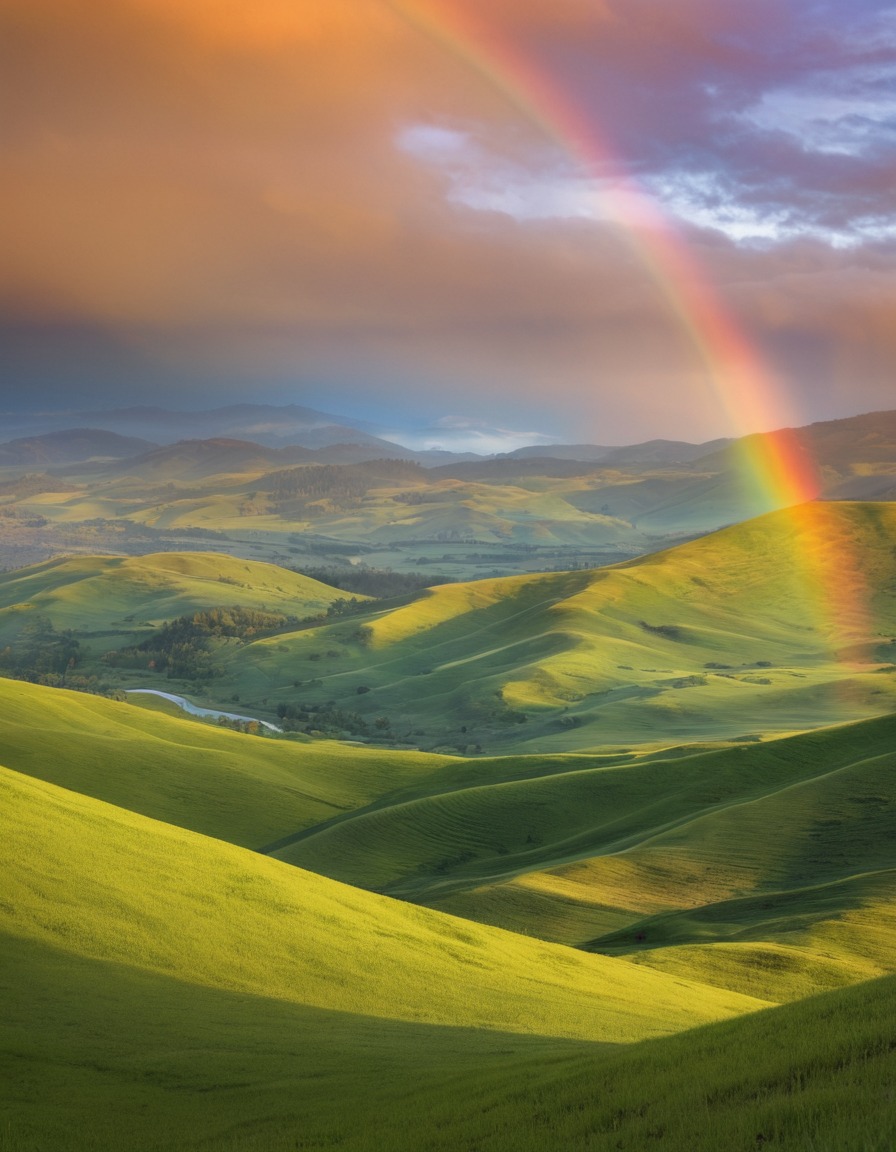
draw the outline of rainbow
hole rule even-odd
[[[507,99],[522,115],[563,148],[592,180],[602,211],[618,223],[706,367],[711,392],[732,427],[739,435],[745,473],[750,477],[759,506],[769,510],[791,508],[794,531],[793,576],[804,586],[807,597],[819,599],[819,629],[828,647],[841,650],[867,632],[866,598],[858,564],[828,545],[824,511],[811,503],[820,493],[819,470],[791,426],[795,421],[787,403],[787,394],[724,305],[678,230],[626,171],[589,113],[588,118],[543,66],[504,36],[496,34],[473,4],[453,0],[383,0],[394,13],[466,63]]]

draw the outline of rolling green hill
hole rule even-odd
[[[280,858],[356,884],[521,932],[615,954],[777,1001],[896,971],[896,870],[893,865],[896,747],[896,717],[887,717],[770,742],[662,759],[586,767],[586,757],[571,757],[565,773],[550,759],[536,776],[538,757],[519,759],[517,780],[492,781],[489,774],[496,762],[481,759],[482,782],[337,818],[273,851]]]
[[[215,675],[219,649],[238,649],[246,635],[269,634],[314,617],[323,617],[333,604],[365,599],[274,566],[208,553],[163,553],[134,558],[99,556],[60,560],[0,574],[0,673],[51,684],[109,690],[123,679],[104,660],[105,652],[128,652],[115,663],[143,670],[150,668],[198,676]],[[139,645],[158,642],[151,652]],[[163,625],[170,621],[173,631],[165,632]]]
[[[246,1060],[239,1030],[247,1029],[252,1050],[264,1042],[263,1023],[271,1025],[273,1056],[282,1060],[286,1043],[306,1077],[314,1077],[320,1048],[324,1068],[338,1051],[362,1063],[381,1046],[393,1061],[398,1038],[407,1046],[419,1029],[427,1049],[434,1048],[433,1025],[449,1026],[453,1056],[511,1054],[511,1070],[528,1051],[555,1059],[571,1049],[563,1037],[588,1042],[583,1049],[625,1043],[761,1007],[761,1001],[496,930],[375,896],[2,768],[4,902],[0,911],[5,977],[15,979],[27,967],[36,999],[19,1002],[5,1063],[13,1074],[16,1130],[63,1133],[78,1110],[89,1113],[95,1131],[62,1138],[60,1146],[77,1146],[111,1128],[121,1135],[123,1118],[97,1115],[97,1096],[159,1098],[153,1088],[199,1090],[210,1073],[225,1077],[212,1090],[232,1099],[214,1124],[220,1132],[234,1123],[232,1092],[235,1068]],[[188,998],[191,1006],[174,1033],[204,1029],[187,1069],[160,1034],[158,1016],[135,1056],[133,1023],[156,1009],[169,1018]],[[61,1031],[85,1013],[92,1022],[88,1030],[52,1054]],[[53,1089],[53,1109],[35,1097],[33,1072],[43,1066]],[[108,1023],[128,1010],[134,1013],[125,1036],[112,1040]],[[149,1126],[129,1146],[152,1146],[159,1134]],[[162,1120],[169,1127],[184,1118],[177,1104]],[[96,1065],[96,1050],[107,1045],[104,1064]],[[399,1074],[407,1075],[409,1052],[406,1047]],[[540,1047],[519,1039],[543,1037]],[[121,1059],[122,1042],[132,1055]]]
[[[3,716],[0,763],[37,778],[197,832],[253,848],[394,793],[423,786],[422,782],[451,767],[448,758],[354,747],[324,741],[291,743],[252,737],[87,694],[66,691],[0,678],[0,710]]]
[[[319,582],[275,566],[208,553],[163,553],[134,557],[100,556],[57,560],[0,575],[0,636],[7,636],[33,615],[45,615],[57,630],[73,629],[81,635],[97,632],[130,634],[172,618],[199,610],[235,605],[302,616],[321,611],[343,594]]]
[[[310,734],[341,736],[452,754],[512,751],[539,753],[642,747],[782,734],[888,712],[896,703],[896,592],[893,504],[815,503],[781,511],[652,555],[611,567],[443,585],[394,601],[362,603],[314,627],[313,616],[352,596],[278,567],[207,554],[160,554],[137,559],[105,557],[61,561],[0,575],[0,644],[12,645],[5,659],[14,670],[31,630],[48,621],[57,631],[75,627],[77,669],[109,686],[172,689],[201,704],[224,710],[237,700],[240,712]],[[246,634],[230,632],[175,660],[158,626],[166,618],[226,604],[280,615],[276,626]],[[144,648],[158,638],[159,652]]]
[[[896,679],[881,669],[892,669],[896,616],[892,540],[896,534],[896,510],[890,504],[813,504],[774,513],[667,551],[609,568],[440,586],[393,611],[372,605],[369,614],[291,635],[259,640],[246,648],[221,683],[245,700],[307,709],[332,701],[371,720],[385,715],[395,733],[425,748],[455,751],[511,749],[536,752],[735,738],[746,734],[783,733],[889,711],[896,700]]]
[[[459,759],[317,741],[300,744],[249,737],[90,696],[0,679],[0,701],[5,719],[0,755],[10,768],[169,823],[242,845],[348,883],[543,939],[590,948],[769,1000],[785,1000],[896,970],[896,880],[892,860],[896,718],[891,716],[765,743],[630,756],[541,756]]]
[[[890,980],[658,1040],[647,1037],[716,1015],[748,1011],[760,1003],[608,959],[547,945],[384,900],[2,769],[5,895],[0,980],[9,1004],[2,1053],[5,1104],[4,1145],[12,1152],[87,1152],[116,1146],[147,1152],[168,1148],[282,1152],[287,1147],[416,1150],[490,1149],[643,1148],[658,1140],[671,1152],[773,1145],[843,1152],[885,1148],[895,1132],[888,1091],[894,1069],[890,1028],[896,981]]]
[[[2,916],[3,930],[13,937],[38,942],[78,955],[133,966],[207,987],[230,989],[310,1006],[405,1021],[419,1021],[620,1043],[759,1007],[756,1000],[667,977],[623,962],[543,943],[367,893],[261,856],[4,769],[2,775],[6,901]]]

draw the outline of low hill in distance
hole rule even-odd
[[[337,598],[364,599],[350,593],[343,593],[308,577],[271,565],[208,553],[165,553],[134,557],[100,556],[57,560],[0,575],[0,637],[6,637],[36,616],[46,616],[56,630],[71,629],[81,636],[139,633],[169,619],[205,609],[238,605],[247,609],[285,613],[294,618],[322,612]]]
[[[217,658],[250,638],[294,629],[308,619],[324,619],[326,614],[363,601],[365,597],[337,590],[314,579],[270,565],[207,553],[168,553],[135,557],[86,557],[58,560],[0,575],[0,673],[44,683],[109,691],[118,683],[112,665],[102,659],[106,652],[129,652],[125,664],[202,679],[217,670]]]
[[[15,651],[42,620],[58,632],[75,628],[78,671],[122,688],[160,688],[189,696],[196,704],[221,708],[238,699],[241,711],[301,732],[360,738],[442,752],[564,751],[762,737],[880,714],[893,708],[896,607],[892,545],[896,513],[890,504],[815,503],[781,511],[651,556],[607,568],[444,585],[391,602],[369,602],[274,566],[200,554],[164,554],[141,559],[89,558],[53,563],[0,576],[0,638]],[[160,630],[162,620],[228,605],[281,617],[233,631],[209,655],[204,636],[216,623]],[[171,662],[172,645],[196,642],[202,659]]]
[[[221,437],[255,441],[275,448],[287,444],[312,448],[333,443],[356,442],[381,447],[383,443],[376,426],[298,405],[277,406],[264,404],[235,404],[208,410],[174,410],[148,406],[70,413],[6,414],[6,427],[21,429],[20,436],[32,436],[65,431],[76,423],[126,436],[143,436],[162,444],[170,444],[187,437],[199,439]]]
[[[888,504],[820,503],[770,515],[629,563],[593,571],[535,575],[436,587],[397,609],[376,605],[327,625],[253,642],[241,651],[238,663],[224,668],[215,690],[296,718],[309,730],[315,727],[313,712],[326,706],[350,709],[369,724],[385,716],[394,735],[428,749],[551,751],[716,739],[789,732],[889,711],[894,703],[893,647],[896,625],[892,544],[896,511]]]
[[[33,437],[19,438],[0,444],[0,469],[22,468],[41,469],[76,463],[122,459],[143,454],[157,448],[156,444],[143,438],[122,436],[116,433],[92,429],[69,429]]]
[[[489,459],[414,452],[394,444],[350,439],[321,446],[252,441],[250,427],[274,428],[276,409],[253,421],[238,414],[211,437],[183,440],[189,421],[175,444],[109,466],[71,465],[62,476],[34,473],[32,465],[1,469],[0,512],[4,524],[0,563],[19,565],[63,551],[147,551],[207,547],[252,558],[315,566],[361,562],[408,572],[424,567],[454,579],[596,566],[647,552],[774,509],[774,501],[756,482],[749,438],[692,445],[663,441],[625,447],[541,446]],[[896,413],[884,412],[808,426],[788,433],[790,442],[817,466],[821,494],[827,498],[890,499],[896,479]],[[361,485],[352,470],[374,456],[429,466],[390,474],[369,471]],[[283,491],[286,478],[298,466],[316,474],[293,499]]]

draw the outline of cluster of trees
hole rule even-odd
[[[642,629],[649,633],[660,636],[669,640],[680,641],[685,638],[685,630],[677,625],[664,624],[662,625],[652,625],[642,619],[639,624]]]
[[[46,473],[30,473],[11,480],[0,482],[0,494],[9,494],[19,498],[25,498],[46,492],[76,491],[76,486],[57,477],[50,478]]]
[[[223,647],[273,633],[299,622],[298,617],[234,606],[210,609],[183,616],[161,626],[153,635],[137,645],[106,653],[102,659],[111,667],[142,668],[166,673],[169,678],[207,680],[222,674],[222,669],[216,660],[216,655]]]
[[[398,492],[392,498],[395,503],[411,506],[418,506],[426,504],[455,504],[458,498],[457,491],[453,489],[441,489],[430,487],[421,489],[419,488]]]
[[[326,499],[339,506],[353,503],[363,497],[370,488],[387,484],[419,484],[426,481],[426,473],[419,465],[401,460],[377,460],[353,465],[312,465],[279,471],[267,477],[262,490],[269,492],[275,504],[294,500],[311,501]]]
[[[296,567],[291,570],[322,582],[340,590],[364,595],[379,599],[388,599],[413,594],[435,584],[441,584],[453,582],[451,577],[397,572],[365,566],[340,567],[334,566],[308,566]],[[344,614],[331,606],[328,615]],[[354,610],[364,610],[363,602]],[[349,605],[358,603],[349,601]]]
[[[42,516],[33,514],[32,512],[12,507],[4,506],[0,508],[0,517],[9,520],[15,520],[20,526],[28,528],[38,528],[46,526],[47,522],[46,518]]]
[[[51,621],[45,616],[36,616],[25,624],[14,641],[0,650],[0,668],[4,675],[40,683],[48,682],[41,677],[52,676],[61,681],[77,666],[81,659],[80,644],[75,638],[71,630],[56,631]]]
[[[0,649],[0,675],[33,683],[107,695],[111,687],[93,674],[85,674],[78,670],[83,655],[79,641],[75,639],[71,630],[57,631],[47,617],[37,616],[27,622],[13,642]]]
[[[307,733],[321,733],[328,736],[356,735],[360,736],[374,734],[385,736],[391,734],[391,720],[383,715],[370,722],[356,712],[338,707],[334,700],[321,704],[293,703],[279,703],[276,711],[284,731],[301,731]]]

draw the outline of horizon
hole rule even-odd
[[[721,440],[733,440],[844,420],[859,419],[895,410],[879,409],[855,412],[830,420],[809,421],[805,424],[756,429],[731,436],[693,440],[670,436],[651,436],[640,440],[614,441],[562,440],[541,432],[526,432],[453,417],[445,417],[442,424],[409,424],[402,428],[358,419],[351,414],[320,410],[296,402],[279,405],[235,398],[226,404],[210,404],[199,408],[140,404],[116,408],[39,410],[25,409],[0,413],[0,418],[23,421],[30,419],[39,423],[25,432],[11,436],[5,442],[47,434],[61,434],[67,431],[115,431],[82,423],[40,431],[39,421],[87,420],[96,415],[101,426],[104,417],[131,418],[136,422],[156,416],[210,416],[231,410],[261,408],[287,411],[292,408],[304,409],[323,419],[307,427],[328,427],[345,423],[349,431],[360,431],[414,452],[440,452],[479,455],[483,457],[507,455],[524,448],[588,447],[621,448],[656,442],[682,443],[695,447]],[[218,439],[252,440],[250,428],[245,435],[230,435],[222,432],[178,437],[182,441]],[[275,429],[255,429],[262,436]],[[125,435],[137,435],[132,427]]]

